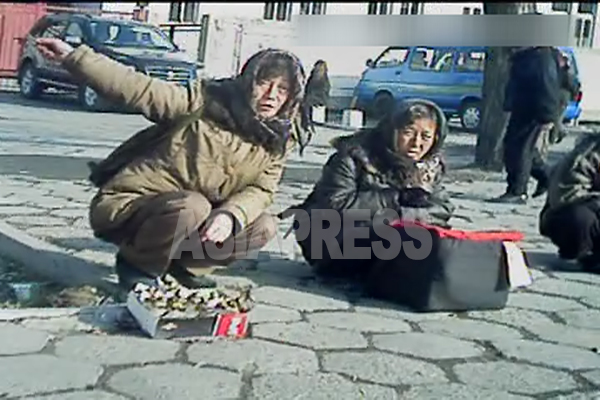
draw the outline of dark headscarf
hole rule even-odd
[[[258,52],[249,58],[242,68],[240,73],[237,77],[214,80],[205,80],[204,85],[205,104],[204,109],[204,117],[233,132],[245,140],[263,147],[270,153],[275,154],[283,153],[294,129],[304,91],[305,81],[305,74],[300,60],[290,52],[276,49],[267,49]],[[273,76],[279,73],[286,74],[290,81],[289,96],[279,112],[274,118],[266,119],[259,118],[251,105],[253,89],[262,76]]]

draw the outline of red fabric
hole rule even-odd
[[[397,220],[390,223],[390,226],[398,228],[413,226],[418,226],[437,233],[440,238],[449,238],[461,240],[482,241],[504,241],[517,242],[522,240],[524,236],[521,232],[517,231],[467,231],[443,228],[436,226],[425,224],[420,222]]]

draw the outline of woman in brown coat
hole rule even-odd
[[[262,247],[277,234],[275,222],[265,211],[271,204],[281,177],[286,157],[298,137],[295,123],[304,88],[305,75],[299,60],[291,53],[279,50],[263,50],[250,58],[236,78],[196,81],[184,87],[148,77],[93,51],[83,44],[76,49],[58,39],[38,39],[38,47],[45,56],[61,62],[69,72],[110,102],[140,113],[155,124],[138,133],[120,146],[105,160],[93,168],[90,179],[100,188],[90,207],[90,224],[96,236],[119,246],[116,269],[121,284],[128,289],[137,282],[152,283],[154,278],[169,273],[187,287],[214,286],[214,282],[189,272],[190,268],[225,265]]]

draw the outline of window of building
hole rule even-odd
[[[578,5],[578,13],[587,14],[595,14],[596,6],[597,8],[597,3],[591,2],[587,3],[581,2]]]
[[[183,21],[186,22],[194,22],[194,23],[198,21],[200,14],[200,3],[196,2],[186,2],[184,7],[183,16]]]
[[[415,15],[421,14],[421,10],[422,4],[423,3],[414,2],[410,3],[410,14]]]
[[[481,15],[482,13],[482,9],[480,8],[474,8],[473,10],[473,14],[476,15]]]
[[[169,15],[169,22],[181,22],[181,18],[183,7],[183,2],[173,2],[170,4]]]
[[[471,11],[470,7],[463,7],[462,14],[465,15],[470,15],[470,11]]]
[[[451,71],[455,52],[450,49],[437,49],[425,47],[418,47],[413,54],[410,64],[410,68],[413,70],[422,71],[447,72]]]
[[[462,51],[458,53],[455,68],[456,72],[483,72],[485,64],[485,52],[481,51]]]
[[[305,15],[322,15],[326,14],[326,2],[301,2],[300,5],[300,14]]]
[[[569,14],[571,13],[572,7],[572,3],[556,2],[552,3],[552,10],[554,11],[561,12],[565,12]]]
[[[392,10],[392,3],[388,2],[369,2],[368,5],[368,11],[367,9],[368,14],[373,15],[384,15],[391,14]]]
[[[263,18],[267,20],[271,20],[286,21],[291,19],[292,3],[282,2],[284,3],[265,3]]]
[[[376,68],[394,67],[402,65],[406,62],[409,53],[409,49],[405,48],[389,48],[376,60],[375,67]]]

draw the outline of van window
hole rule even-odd
[[[402,65],[406,62],[409,53],[409,49],[405,48],[390,48],[380,55],[376,61],[375,68],[394,67]]]
[[[485,64],[485,51],[462,51],[458,53],[455,69],[456,72],[483,72]]]
[[[439,49],[424,47],[417,47],[414,52],[411,60],[410,67],[413,70],[422,71],[445,72],[451,71],[455,52],[451,49]]]

